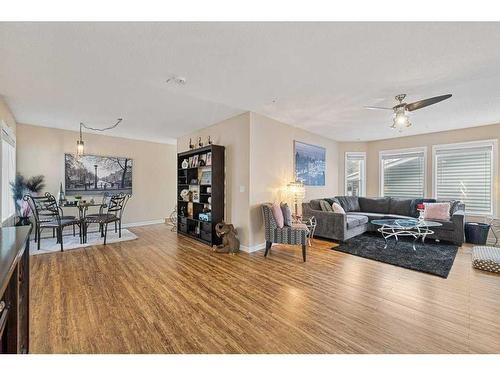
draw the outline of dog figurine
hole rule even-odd
[[[225,222],[221,222],[215,225],[216,235],[220,238],[222,238],[222,244],[217,246],[215,244],[213,247],[213,251],[219,253],[229,253],[233,255],[239,251],[240,246],[240,242],[237,236],[237,232],[232,224],[226,224]]]

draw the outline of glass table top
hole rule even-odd
[[[426,220],[420,221],[416,219],[379,219],[377,220],[372,220],[371,223],[376,225],[388,227],[400,228],[404,228],[408,229],[422,227],[438,227],[443,225],[438,222],[430,221]]]

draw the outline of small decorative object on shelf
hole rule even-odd
[[[190,150],[194,149],[194,145],[192,144],[192,140],[190,137],[189,142],[189,148]]]
[[[180,198],[181,196],[182,200],[187,202],[190,201],[191,193],[188,189],[183,189],[180,193]]]
[[[206,166],[206,154],[201,154],[199,158],[199,166]]]
[[[199,137],[198,144],[199,148],[202,148],[203,147],[203,143],[201,139],[201,137]]]
[[[208,152],[206,158],[206,164],[207,166],[211,166],[212,164],[212,153],[210,152]]]
[[[200,198],[199,191],[199,186],[197,185],[192,185],[191,187],[190,185],[190,190],[192,198],[192,201],[198,203]]]
[[[237,232],[232,224],[227,224],[224,222],[220,222],[215,226],[216,235],[220,238],[222,238],[222,244],[213,246],[214,252],[221,253],[229,253],[234,255],[235,253],[239,252],[240,245],[240,241],[237,237]]]
[[[200,221],[209,222],[211,221],[211,213],[209,212],[199,213],[199,219]]]
[[[184,159],[181,165],[182,169],[187,169],[189,166],[188,159]]]
[[[418,221],[424,221],[424,217],[425,205],[422,203],[420,203],[416,205],[416,208],[419,213]]]
[[[59,204],[62,204],[66,199],[65,200],[65,195],[63,189],[62,183],[61,181],[59,190],[58,195],[58,200]]]
[[[209,136],[208,135],[207,143],[208,145],[212,145],[211,137]]]

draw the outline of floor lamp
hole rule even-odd
[[[305,197],[305,187],[302,181],[295,181],[291,182],[287,185],[288,191],[292,194],[294,201],[295,215],[295,219],[299,217],[298,212],[298,205],[299,201]]]

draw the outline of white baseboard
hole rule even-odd
[[[165,219],[157,219],[153,220],[143,221],[138,222],[128,223],[122,225],[122,228],[137,227],[150,225],[159,224],[163,224],[165,223]]]
[[[240,245],[240,250],[241,250],[248,253],[254,252],[260,250],[265,249],[266,244],[265,242],[263,243],[252,246],[248,246]]]

